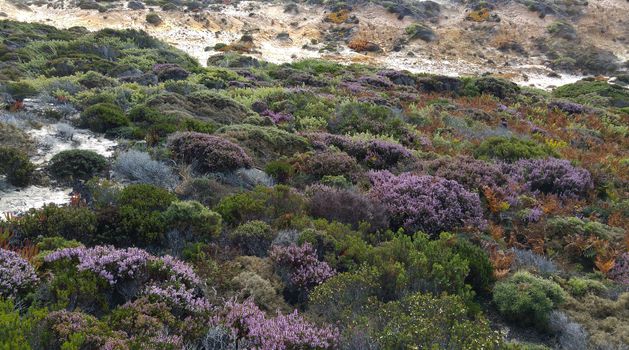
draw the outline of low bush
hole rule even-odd
[[[303,157],[298,157],[295,166],[299,172],[312,176],[315,179],[320,179],[324,176],[334,176],[343,175],[347,177],[352,177],[357,172],[359,168],[356,160],[343,151],[324,151],[305,154]]]
[[[5,147],[0,147],[0,174],[6,175],[8,183],[20,187],[26,187],[31,181],[35,166],[30,161],[27,155],[23,152],[15,148]]]
[[[561,304],[566,299],[566,294],[560,286],[554,282],[533,275],[527,272],[517,272],[516,274],[504,280],[497,283],[494,289],[493,300],[501,314],[512,321],[519,323],[523,325],[533,326],[543,329],[547,328],[551,312]]]
[[[150,13],[146,15],[146,22],[155,26],[160,25],[162,22],[162,20],[158,14],[154,13]]]
[[[55,178],[61,180],[87,180],[104,171],[108,165],[106,158],[92,151],[86,150],[80,150],[70,150],[62,151],[54,155],[50,161],[48,169]]]
[[[238,246],[242,249],[243,253],[247,255],[264,256],[266,255],[276,234],[268,224],[262,221],[254,220],[255,221],[250,221],[238,226],[232,231],[229,234],[230,239]]]
[[[97,104],[90,106],[81,113],[81,125],[95,132],[99,132],[103,133],[119,127],[128,126],[129,121],[120,107],[110,103],[97,103]]]
[[[152,159],[148,153],[132,150],[119,154],[113,166],[114,171],[132,182],[152,184],[153,185],[166,188],[172,188],[177,183],[177,179],[174,174],[172,169],[166,164]]]
[[[0,248],[0,297],[16,297],[23,296],[24,293],[34,290],[39,280],[32,265],[18,254],[18,253]]]
[[[383,324],[376,337],[383,348],[390,349],[403,349],[415,347],[430,349],[499,349],[502,342],[500,334],[492,330],[487,320],[481,316],[472,319],[468,315],[469,311],[460,297],[451,295],[435,296],[429,294],[415,293],[399,301],[387,303],[378,313],[379,318]]]
[[[465,281],[467,284],[471,285],[475,292],[480,295],[487,295],[491,293],[491,289],[495,280],[494,273],[494,269],[487,253],[482,249],[466,240],[459,239],[453,249],[454,252],[467,261],[470,270]]]
[[[398,228],[402,227],[409,233],[421,231],[433,234],[458,228],[469,226],[478,228],[484,225],[482,209],[478,195],[467,191],[461,185],[454,181],[431,176],[418,176],[407,173],[396,176],[387,171],[371,172],[370,176],[373,186],[370,191],[370,196],[384,207],[391,220],[392,226]]]
[[[16,233],[20,238],[25,239],[33,240],[39,236],[48,237],[60,236],[66,239],[73,239],[88,243],[92,241],[97,231],[97,221],[96,214],[87,208],[81,207],[59,206],[51,204],[39,209],[31,209],[22,215],[13,223],[15,228]]]
[[[401,118],[397,117],[392,110],[387,107],[368,103],[350,102],[346,102],[338,107],[334,117],[329,121],[328,128],[331,132],[338,134],[345,134],[368,133],[375,135],[387,135],[395,137],[399,139],[407,139],[407,132]]]
[[[189,231],[195,236],[195,240],[214,238],[220,234],[222,218],[219,214],[210,210],[197,201],[173,201],[163,214],[165,221],[170,227],[183,231]]]
[[[593,189],[593,183],[590,173],[585,169],[573,166],[568,160],[564,160],[552,158],[546,159],[521,160],[513,164],[512,172],[522,178],[526,189],[533,192],[539,192],[547,194],[555,194],[564,197],[586,197],[589,191]]]
[[[385,229],[388,225],[388,220],[383,207],[367,196],[355,191],[335,188],[324,185],[313,185],[306,192],[310,194],[308,206],[309,213],[314,217],[324,218],[330,221],[337,221],[349,224],[356,230],[361,223],[369,224],[372,230]]]
[[[200,171],[206,172],[235,170],[239,168],[249,168],[254,162],[241,147],[222,137],[193,132],[184,132],[172,135],[169,139],[169,147],[175,159],[193,165]]]
[[[175,196],[164,189],[146,184],[135,184],[128,186],[121,191],[116,201],[117,209],[117,215],[119,215],[119,223],[113,226],[114,231],[108,233],[112,239],[116,239],[122,243],[128,245],[136,245],[141,246],[153,244],[160,245],[163,241],[163,236],[166,230],[166,223],[162,212],[168,209],[172,202],[176,200]]]
[[[496,159],[508,162],[514,162],[523,159],[528,159],[543,158],[556,155],[548,146],[540,144],[530,140],[525,140],[513,137],[509,138],[505,137],[492,137],[483,141],[476,149],[474,153],[476,158],[488,160],[491,159]]]
[[[226,222],[233,225],[242,223],[253,220],[273,221],[280,220],[288,220],[292,217],[303,213],[305,203],[304,198],[293,189],[284,185],[278,185],[269,188],[260,186],[256,187],[253,191],[240,193],[223,198],[217,205],[214,210],[220,214]]]

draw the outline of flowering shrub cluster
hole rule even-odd
[[[45,262],[50,263],[66,259],[72,260],[77,262],[76,268],[80,271],[90,271],[103,278],[111,285],[113,285],[126,278],[137,278],[144,271],[151,255],[145,251],[137,248],[117,249],[111,246],[98,246],[91,248],[82,247],[61,249],[47,255],[44,259]]]
[[[513,164],[513,172],[516,177],[520,177],[523,181],[527,189],[533,192],[550,193],[566,197],[583,197],[587,195],[587,192],[593,188],[593,184],[590,173],[585,169],[573,166],[569,161],[553,158],[546,159],[526,160],[521,160]]]
[[[251,167],[253,161],[241,147],[221,137],[212,135],[194,132],[185,132],[172,135],[169,139],[169,146],[174,155],[175,159],[194,165],[201,171],[211,172],[216,171],[225,171]]]
[[[15,297],[26,291],[31,290],[38,281],[38,278],[33,267],[29,262],[24,259],[18,254],[12,251],[0,248],[0,296],[9,297]]]
[[[317,259],[316,251],[312,245],[308,243],[304,243],[303,245],[299,246],[293,244],[289,246],[273,246],[269,254],[271,259],[279,269],[284,271],[291,285],[301,290],[307,290],[322,283],[329,278],[335,275],[335,270],[330,267],[326,262],[322,262]]]
[[[44,261],[51,264],[60,261],[72,261],[78,271],[89,271],[102,278],[111,286],[119,285],[124,282],[133,280],[138,283],[146,285],[143,294],[168,302],[170,305],[194,312],[200,312],[209,310],[209,304],[206,299],[199,295],[196,289],[201,282],[199,278],[189,265],[171,256],[155,257],[141,249],[135,248],[117,249],[111,246],[96,246],[92,248],[81,247],[60,249],[45,256]]]
[[[421,164],[422,169],[429,174],[447,179],[456,181],[470,191],[479,191],[484,185],[496,190],[504,189],[510,183],[510,177],[504,171],[501,164],[483,161],[467,157],[457,157],[455,158],[440,158],[436,160],[428,161]]]
[[[410,233],[417,231],[422,231],[433,234],[467,226],[482,227],[484,224],[479,196],[468,191],[458,183],[454,181],[432,176],[419,176],[407,173],[396,176],[387,171],[371,172],[370,176],[373,186],[370,192],[371,197],[383,204],[390,217],[393,225],[397,227],[402,227]]]
[[[250,349],[280,350],[305,348],[312,349],[336,349],[339,341],[339,331],[332,327],[318,327],[314,324],[306,320],[295,311],[287,315],[278,314],[275,318],[268,318],[250,299],[240,303],[230,300],[223,307],[212,321],[213,323],[227,327],[231,333],[233,343],[247,343]]]
[[[585,107],[582,105],[577,103],[566,101],[554,101],[548,104],[548,108],[551,109],[555,108],[569,114],[575,114],[582,113],[585,111]]]
[[[412,155],[408,149],[398,143],[377,139],[365,140],[341,135],[337,135],[325,133],[313,133],[305,135],[314,143],[315,147],[322,148],[326,148],[330,146],[336,147],[346,152],[360,162],[374,169],[382,169],[394,165],[401,160],[410,158]]]

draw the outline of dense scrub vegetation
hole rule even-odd
[[[0,220],[0,347],[26,349],[396,349],[419,348],[476,349],[622,349],[629,341],[629,232],[629,91],[598,80],[585,80],[546,92],[521,87],[496,77],[452,78],[309,60],[277,66],[228,53],[212,57],[206,69],[184,54],[140,32],[107,30],[89,33],[79,27],[61,31],[48,26],[0,21],[0,171],[16,187],[46,181],[73,183],[76,195],[68,205],[49,205]],[[28,161],[33,145],[13,120],[40,113],[120,140],[116,154],[110,158],[84,150],[58,152],[45,167],[36,167]],[[37,110],[33,101],[45,101],[55,113]]]

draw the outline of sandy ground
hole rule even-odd
[[[442,14],[438,24],[433,24],[439,40],[431,43],[414,40],[398,53],[391,50],[396,38],[403,36],[404,28],[413,22],[409,17],[401,21],[381,8],[373,6],[362,7],[354,12],[360,23],[354,27],[352,37],[365,39],[376,43],[383,48],[383,53],[363,54],[354,52],[341,43],[337,53],[319,52],[323,44],[312,44],[313,40],[321,43],[322,33],[335,25],[322,22],[326,13],[322,7],[299,5],[300,14],[286,14],[282,5],[246,2],[226,7],[218,12],[207,11],[196,14],[153,9],[164,21],[157,27],[146,23],[145,18],[150,9],[140,10],[119,9],[101,13],[95,10],[65,9],[53,9],[44,7],[18,8],[5,1],[0,1],[0,10],[14,20],[44,23],[63,28],[82,26],[90,30],[131,28],[144,30],[156,37],[175,46],[199,60],[204,66],[209,56],[217,53],[210,48],[219,43],[230,43],[238,40],[245,32],[253,35],[257,53],[251,55],[275,63],[283,63],[305,58],[323,58],[343,63],[366,63],[396,69],[456,76],[488,73],[502,75],[520,84],[546,88],[576,81],[582,76],[563,74],[559,77],[549,77],[550,71],[539,57],[527,57],[501,52],[496,48],[500,41],[515,38],[526,48],[530,48],[531,39],[543,35],[546,27],[555,20],[551,15],[541,20],[535,13],[527,11],[522,5],[514,4],[503,6],[497,13],[501,19],[500,23],[474,23],[464,20],[466,13],[460,5],[442,0]],[[622,0],[593,0],[589,11],[578,23],[579,34],[623,58],[629,57],[629,47],[611,38],[629,36],[629,2]],[[277,33],[289,33],[290,40],[276,39]]]

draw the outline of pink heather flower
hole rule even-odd
[[[44,259],[45,262],[52,262],[64,259],[74,259],[78,260],[77,269],[80,271],[90,271],[104,278],[110,285],[114,285],[121,279],[136,277],[139,273],[145,269],[147,262],[153,257],[148,253],[141,249],[135,248],[117,249],[112,246],[97,246],[92,248],[79,247],[77,248],[67,248],[56,251],[48,255]]]
[[[201,283],[199,278],[190,265],[184,262],[169,255],[165,255],[159,259],[163,265],[161,265],[161,269],[166,270],[170,275],[171,281],[175,281],[185,283],[188,285],[197,285]]]
[[[287,270],[290,283],[294,286],[300,289],[309,289],[324,282],[326,280],[335,275],[336,271],[325,262],[322,262],[317,259],[316,251],[311,244],[305,242],[302,246],[292,245],[287,247],[281,246],[273,246],[269,254],[272,261],[282,269]]]
[[[482,227],[485,223],[482,216],[482,208],[478,194],[470,192],[457,182],[433,176],[419,176],[407,173],[397,176],[387,171],[372,172],[368,173],[373,184],[370,195],[384,206],[395,227],[402,227],[409,233],[420,231],[433,234],[467,226]]]
[[[28,290],[35,286],[38,281],[38,278],[33,267],[24,259],[18,254],[12,251],[0,248],[0,296],[11,297],[15,297],[20,293]]]
[[[322,349],[332,349],[337,347],[340,335],[339,330],[331,326],[319,327],[300,316],[296,309],[293,313],[286,315],[279,314],[274,318],[267,318],[263,311],[258,308],[252,300],[247,300],[240,304],[231,299],[223,306],[218,315],[211,320],[214,325],[223,325],[229,328],[235,341],[240,342],[244,340],[252,345],[252,349],[267,350],[277,350],[311,348]]]
[[[205,312],[210,310],[211,306],[208,300],[201,296],[195,295],[194,291],[183,286],[175,287],[170,285],[166,286],[152,285],[147,288],[144,293],[145,295],[155,297],[167,303],[181,308],[191,312]]]

